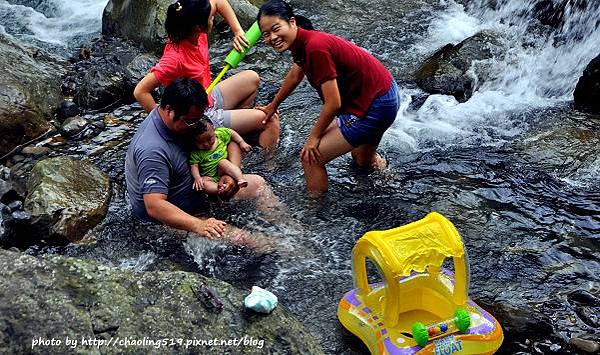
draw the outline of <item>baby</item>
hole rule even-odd
[[[207,120],[201,120],[194,129],[194,144],[197,149],[192,151],[189,158],[189,163],[191,167],[191,172],[194,179],[193,188],[199,191],[204,191],[209,194],[218,194],[218,182],[221,175],[230,175],[236,182],[238,187],[242,188],[247,186],[248,182],[244,179],[240,168],[227,159],[228,155],[227,148],[229,143],[232,141],[238,144],[243,152],[249,152],[251,148],[238,133],[231,129],[227,128],[214,128],[211,122]]]

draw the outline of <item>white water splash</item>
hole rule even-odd
[[[566,5],[563,25],[553,30],[543,27],[533,15],[534,2],[524,2],[520,0],[497,0],[497,7],[491,8],[487,0],[472,0],[467,11],[460,5],[451,0],[441,0],[449,7],[430,24],[427,36],[411,49],[421,54],[425,58],[449,42],[455,44],[483,30],[490,30],[501,33],[508,43],[508,49],[503,60],[491,59],[482,64],[496,74],[495,78],[482,83],[467,102],[459,103],[453,98],[440,95],[431,95],[418,111],[401,110],[386,140],[400,140],[406,144],[409,150],[419,150],[442,145],[446,146],[454,144],[473,145],[498,145],[519,134],[529,127],[530,122],[523,119],[522,112],[533,112],[541,108],[559,105],[571,100],[575,86],[585,67],[600,51],[600,31],[598,27],[600,8],[596,2],[589,1],[584,5]],[[404,100],[415,94],[410,90],[404,90]]]
[[[12,1],[0,0],[0,24],[6,32],[17,38],[33,44],[48,44],[49,48],[74,46],[79,43],[71,43],[79,37],[100,33],[101,28],[103,10],[109,0],[82,0],[78,1],[56,0],[47,0],[35,3],[35,8],[28,6],[28,1]]]
[[[153,252],[149,252],[143,254],[138,257],[134,258],[124,259],[120,261],[119,267],[123,269],[139,272],[145,271],[156,259],[156,254],[152,253]]]

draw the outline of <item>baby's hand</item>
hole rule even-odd
[[[194,179],[193,185],[193,189],[194,189],[198,191],[202,191],[204,188],[204,181],[202,177],[198,177]]]
[[[241,150],[246,153],[251,151],[252,150],[252,146],[251,146],[245,142],[241,142],[243,143],[239,144]]]

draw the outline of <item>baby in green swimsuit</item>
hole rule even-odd
[[[218,128],[214,129],[212,123],[206,120],[201,120],[194,130],[194,142],[197,150],[193,150],[190,154],[189,161],[191,168],[191,172],[194,179],[193,188],[199,191],[203,190],[210,194],[216,194],[218,191],[218,183],[221,175],[230,175],[237,183],[238,187],[242,188],[247,186],[248,182],[244,179],[240,168],[227,159],[228,155],[227,150],[228,144],[232,141],[238,144],[243,152],[249,152],[251,148],[238,133],[231,129],[227,128]]]

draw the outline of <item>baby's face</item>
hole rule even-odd
[[[198,149],[203,150],[208,150],[212,148],[215,142],[216,138],[213,127],[208,127],[207,131],[201,134],[196,136],[195,140],[195,144]]]

